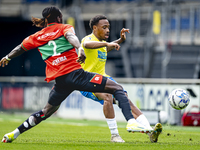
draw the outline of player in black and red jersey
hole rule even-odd
[[[8,64],[11,59],[20,55],[26,51],[37,48],[41,54],[42,58],[46,64],[46,81],[48,82],[55,79],[55,84],[49,95],[48,103],[46,105],[43,109],[33,114],[24,122],[17,128],[13,131],[4,135],[2,142],[6,143],[11,142],[16,139],[19,135],[35,126],[52,115],[59,107],[62,101],[65,100],[68,95],[75,90],[87,91],[96,92],[101,92],[113,94],[119,102],[119,106],[122,110],[123,115],[128,122],[127,127],[127,131],[141,131],[145,132],[148,130],[142,125],[136,122],[131,112],[129,101],[124,93],[122,86],[103,76],[98,74],[86,72],[82,69],[80,63],[84,63],[86,57],[84,52],[76,35],[72,26],[67,24],[62,24],[62,13],[58,8],[54,7],[47,7],[42,11],[43,19],[36,18],[32,18],[33,23],[38,27],[44,27],[43,29],[30,36],[23,40],[23,42],[15,48],[7,55],[1,59],[0,64],[3,67]],[[74,48],[78,49],[80,55],[78,56]],[[116,49],[120,48],[116,46]]]

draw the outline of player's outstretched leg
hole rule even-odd
[[[40,112],[37,112],[33,114],[26,120],[17,128],[12,132],[5,134],[2,140],[2,142],[6,143],[10,143],[16,139],[19,135],[26,131],[30,129],[41,122],[42,121],[46,119],[46,118],[43,112],[42,111],[38,111]]]
[[[118,101],[119,107],[120,107],[123,114],[125,118],[128,122],[127,127],[126,126],[127,131],[132,132],[146,132],[150,129],[148,129],[144,126],[136,121],[134,118],[132,112],[131,114],[131,109],[129,101],[127,97],[124,92],[123,87],[121,85],[117,84],[111,80],[109,79],[107,79],[105,87],[104,92],[107,92],[114,95],[115,99]]]
[[[128,122],[127,126],[126,128],[128,132],[146,132],[144,133],[152,131],[152,129],[149,129],[147,128],[143,125],[137,122],[134,118],[132,112],[131,114],[131,109],[129,101],[123,90],[116,90],[114,93],[114,95],[116,99],[119,103],[119,107],[120,107],[125,118]]]
[[[19,135],[28,130],[37,125],[42,121],[46,119],[52,115],[59,107],[60,106],[53,106],[47,103],[47,104],[44,109],[33,114],[26,120],[17,128],[13,131],[9,133],[5,134],[2,140],[2,142],[6,143],[10,143],[16,139]]]
[[[158,140],[158,138],[160,134],[162,131],[162,127],[161,123],[157,123],[154,128],[154,130],[150,133],[148,133],[150,140],[152,143],[156,143]]]
[[[153,129],[150,125],[149,121],[147,119],[138,107],[133,104],[129,98],[129,101],[131,108],[132,113],[136,121],[140,124],[144,126],[145,126],[146,130],[146,133],[153,131]],[[126,96],[128,97],[127,93]],[[142,133],[144,133],[143,131]]]

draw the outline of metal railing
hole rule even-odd
[[[150,84],[148,83],[155,84],[191,84],[189,85],[198,84],[199,86],[200,82],[200,79],[184,79],[166,78],[114,78],[117,82],[121,84],[121,83],[136,84]],[[50,83],[46,83],[48,82],[44,81],[45,77],[39,77],[33,76],[35,77],[19,76],[13,76],[11,77],[3,76],[1,77],[0,78],[0,83],[31,83],[36,84],[41,83],[46,84],[54,84],[54,81],[51,81]]]

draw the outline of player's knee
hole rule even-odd
[[[123,90],[123,87],[121,85],[117,84],[116,89],[117,90]]]
[[[116,91],[119,90],[123,90],[123,87],[119,84],[118,84],[113,81],[108,79],[105,87],[107,89],[108,88],[110,93],[112,94]]]
[[[113,96],[110,94],[105,94],[104,99],[103,97],[104,102],[108,103],[112,103],[113,99]]]
[[[122,90],[123,92],[123,87],[120,85],[116,84],[116,86],[111,89],[111,94],[113,94],[117,91]]]

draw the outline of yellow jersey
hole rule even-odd
[[[93,33],[91,34],[86,36],[82,39],[81,44],[81,45],[83,48],[86,56],[85,64],[82,63],[81,65],[85,71],[101,74],[101,75],[109,77],[105,72],[105,66],[107,58],[107,52],[106,47],[97,48],[95,49],[90,49],[83,47],[83,44],[85,41],[99,41],[95,36]],[[105,42],[104,40],[103,42]]]

